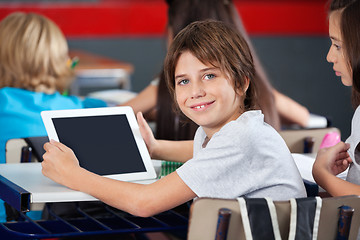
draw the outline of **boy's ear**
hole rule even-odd
[[[247,77],[245,77],[244,82],[243,93],[246,93],[247,89],[248,90],[250,83],[250,79]]]
[[[249,87],[250,81],[248,77],[245,77],[243,83],[244,83],[242,87],[241,85],[241,87],[237,89],[237,94],[239,94],[241,96],[246,95],[246,91],[247,91]]]

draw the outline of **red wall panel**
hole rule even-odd
[[[0,3],[0,20],[8,14],[15,11],[34,12],[40,13],[50,18],[58,24],[67,37],[94,37],[129,36],[133,37],[152,36],[158,36],[164,33],[167,19],[167,7],[164,0],[100,0],[96,2],[81,2],[75,3],[67,2],[55,2],[13,3]],[[242,17],[247,30],[251,35],[327,35],[326,6],[326,0],[262,0],[244,0],[242,1],[234,1]]]

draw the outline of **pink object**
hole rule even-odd
[[[324,137],[320,145],[319,149],[330,147],[335,145],[341,141],[339,133],[335,132],[328,132]]]

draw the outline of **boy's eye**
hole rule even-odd
[[[185,85],[189,83],[189,80],[188,79],[185,79],[181,80],[177,83],[180,85]]]
[[[206,74],[205,77],[205,79],[211,79],[215,77],[215,75],[213,74]]]

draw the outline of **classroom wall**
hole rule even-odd
[[[344,87],[341,82],[340,78],[336,77],[332,69],[332,65],[326,61],[326,56],[330,42],[327,36],[258,36],[252,38],[254,45],[272,83],[277,89],[307,107],[313,113],[322,115],[327,117],[332,121],[332,125],[340,129],[344,140],[350,133],[350,124],[353,111],[350,102],[350,88]],[[162,37],[141,39],[135,38],[68,39],[70,48],[81,49],[131,63],[135,66],[135,71],[132,77],[132,90],[138,92],[142,90],[153,78],[158,73],[165,55],[165,43]]]
[[[353,109],[351,105],[351,89],[343,85],[340,78],[336,77],[331,64],[326,61],[326,57],[330,44],[330,40],[325,36],[312,37],[304,36],[284,37],[278,36],[276,37],[261,37],[253,38],[255,46],[260,57],[274,86],[280,91],[307,107],[313,113],[322,115],[328,117],[331,121],[333,126],[338,127],[341,131],[343,141],[350,135],[351,120],[353,113]]]
[[[350,133],[350,123],[353,112],[350,102],[350,89],[343,86],[332,70],[332,65],[326,62],[325,58],[330,43],[327,36],[326,11],[326,0],[234,0],[257,51],[274,86],[279,90],[307,107],[311,112],[326,116],[332,121],[332,125],[341,129],[343,141]],[[132,90],[138,92],[148,84],[158,72],[161,67],[165,52],[165,46],[163,35],[166,24],[166,5],[164,0],[80,0],[76,1],[40,0],[0,0],[0,19],[13,11],[36,12],[47,16],[58,24],[68,39],[70,48],[81,49],[134,64],[135,71],[132,77]]]

